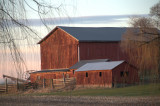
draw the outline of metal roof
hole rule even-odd
[[[47,70],[43,70],[32,72],[29,74],[36,73],[40,73],[53,72],[66,72],[70,70],[68,69],[47,69],[49,70],[45,69]]]
[[[110,60],[108,59],[95,59],[93,60],[82,60],[78,62],[71,67],[69,68],[72,69],[77,69],[86,64],[87,63],[101,62],[106,62]]]
[[[138,35],[139,31],[140,30],[129,27],[72,27],[62,26],[58,26],[56,27],[42,39],[37,43],[39,44],[49,37],[51,34],[59,28],[61,29],[75,38],[80,42],[107,42],[120,41],[122,40],[122,36],[127,30],[128,28],[131,32],[131,30],[136,33],[137,33]],[[130,38],[133,38],[129,40],[144,41],[149,41],[151,40],[156,37],[155,36],[151,36],[151,39],[149,38],[147,39],[148,36],[143,37],[143,36],[140,38],[136,36]],[[154,28],[150,28],[152,29],[148,29],[144,32],[149,33],[159,34],[157,36],[159,35],[160,31]]]
[[[71,27],[57,26],[60,28],[71,35],[77,39],[81,42],[94,41],[94,42],[98,41],[102,42],[105,41],[103,42],[108,41],[121,41],[121,38],[122,36],[125,32],[127,28],[123,27]]]
[[[104,62],[100,62],[92,63],[88,63],[77,69],[76,71],[84,71],[97,70],[112,70],[113,69],[124,62],[124,60],[122,61],[118,61]]]

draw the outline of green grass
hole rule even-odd
[[[145,85],[140,85],[127,87],[121,88],[107,88],[103,89],[105,88],[97,89],[88,89],[78,90],[72,91],[70,92],[71,91],[58,92],[42,93],[30,94],[33,95],[39,95],[37,96],[46,95],[52,95],[67,96],[71,95],[74,96],[160,96],[160,84],[149,84]]]

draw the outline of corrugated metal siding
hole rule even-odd
[[[123,53],[121,49],[119,43],[121,42],[100,42],[102,43],[94,42],[89,42],[91,43],[87,42],[80,42],[79,47],[80,45],[80,60],[85,60],[89,59],[87,60],[94,59],[104,59],[106,58],[114,61],[114,60],[118,61],[116,60],[128,60],[127,56]]]
[[[41,50],[41,69],[53,69],[64,68],[68,68],[75,64],[78,60],[78,41],[74,38],[66,33],[60,29],[57,29],[55,32],[40,44]]]

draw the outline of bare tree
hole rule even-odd
[[[150,11],[151,17],[148,18],[144,17],[134,17],[130,19],[130,22],[131,28],[128,29],[123,36],[123,39],[121,43],[121,46],[123,49],[128,55],[129,59],[131,63],[136,65],[139,69],[139,71],[140,75],[144,77],[147,73],[151,78],[152,75],[152,78],[155,77],[159,79],[160,77],[160,37],[159,28],[160,16],[159,12],[160,8],[160,2],[159,2],[151,8],[151,13]]]
[[[31,12],[38,14],[39,17],[41,21],[46,27],[47,28],[49,28],[45,22],[45,18],[49,16],[55,17],[54,16],[54,14],[60,14],[64,8],[63,7],[61,4],[53,6],[43,0],[0,0],[0,48],[6,50],[8,47],[8,51],[9,50],[13,60],[16,67],[17,73],[19,78],[21,78],[25,65],[25,63],[21,55],[20,49],[19,48],[19,44],[22,44],[22,42],[31,43],[36,41],[40,39],[40,35],[39,37],[35,30],[31,29],[33,28],[29,26],[28,17],[28,13],[27,9],[29,9],[33,11]]]

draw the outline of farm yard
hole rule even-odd
[[[120,43],[122,34],[127,28],[91,28],[69,27],[56,27],[45,37],[39,42],[41,49],[41,69],[30,73],[30,77],[25,80],[6,75],[2,75],[5,79],[5,83],[0,89],[2,92],[0,96],[0,105],[27,105],[69,105],[73,106],[78,105],[144,105],[160,105],[160,83],[158,78],[156,74],[150,80],[151,74],[149,77],[141,75],[136,65],[131,63],[127,61],[127,56],[123,54],[120,48]],[[92,35],[96,32],[106,32],[101,34],[101,37],[96,35],[94,39],[88,35]],[[15,81],[15,87],[10,86],[7,81],[9,79]],[[74,36],[70,34],[77,35],[79,34],[72,33],[76,30],[81,32],[82,37]],[[115,37],[112,38],[105,36],[105,33],[112,33]],[[14,91],[10,89],[14,87]],[[83,37],[86,33],[87,35]]]
[[[146,106],[151,105],[156,106],[160,105],[159,97],[112,97],[98,96],[94,97],[88,96],[75,96],[71,97],[67,96],[4,96],[2,97],[1,95],[0,100],[0,105],[4,106],[19,106],[21,105],[26,106],[30,105],[31,106],[51,106],[55,105],[58,106],[63,106],[67,105],[72,106],[82,106],[80,105],[89,106],[103,106],[110,105],[108,106],[116,105],[120,105],[124,106],[131,105],[139,105],[143,106],[144,105]]]
[[[20,91],[15,93],[9,94],[1,94],[0,97],[0,105],[10,106],[11,105],[17,106],[22,105],[26,106],[30,105],[39,106],[46,105],[44,106],[59,105],[57,106],[66,105],[72,105],[70,106],[79,105],[99,105],[148,105],[153,105],[157,106],[160,105],[160,84],[147,84],[143,85],[140,85],[127,87],[121,88],[94,88],[96,89],[90,88],[84,88],[72,90],[56,91],[52,89],[48,88],[44,88],[33,90],[35,89],[31,89],[26,91]]]
[[[84,106],[111,106],[115,105],[130,106],[160,106],[160,23],[160,1],[156,0],[149,1],[141,0],[142,1],[135,0],[131,2],[130,0],[119,1],[115,0],[98,1],[90,0],[71,3],[72,0],[59,0],[58,2],[50,0],[3,0],[0,4],[0,55],[0,106]],[[72,13],[72,5],[74,10]]]

